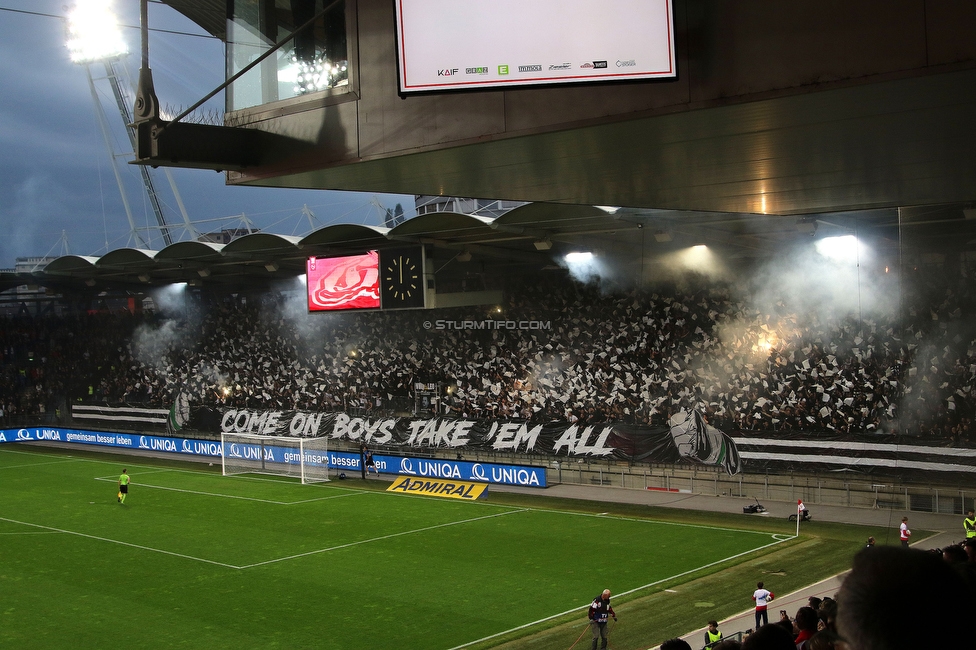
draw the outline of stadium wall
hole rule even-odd
[[[519,454],[504,454],[478,449],[459,458],[456,450],[431,449],[408,456],[377,453],[375,457],[382,474],[399,475],[402,459],[409,458],[418,473],[421,467],[439,467],[440,475],[483,480],[481,476],[470,474],[474,465],[490,468],[507,468],[508,479],[493,482],[536,487],[566,484],[646,490],[791,502],[801,499],[807,504],[960,514],[973,507],[976,490],[971,481],[914,482],[898,477],[825,474],[812,472],[744,472],[730,477],[722,468],[690,465],[647,463],[636,464],[610,459],[546,459]],[[0,442],[46,444],[71,448],[78,444],[96,446],[98,450],[119,453],[143,453],[203,462],[220,457],[219,439],[169,437],[114,432],[43,427],[39,428],[0,429]],[[347,441],[335,441],[331,467],[337,471],[359,472],[358,447]],[[518,470],[530,470],[535,478],[519,481]],[[423,476],[436,476],[435,472],[425,469]]]

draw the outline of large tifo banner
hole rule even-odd
[[[408,454],[411,449],[444,448],[459,451],[469,448],[516,453],[532,453],[546,456],[609,457],[636,462],[676,463],[683,461],[721,467],[733,475],[743,468],[732,437],[706,423],[699,411],[680,412],[672,416],[666,426],[638,426],[612,422],[583,425],[562,422],[530,423],[520,420],[476,420],[452,417],[424,418],[394,417],[381,418],[353,417],[346,414],[296,411],[265,411],[193,407],[185,393],[180,392],[167,417],[160,417],[160,410],[110,406],[72,407],[72,416],[84,418],[93,427],[100,423],[113,427],[131,425],[134,418],[152,419],[152,427],[164,425],[170,436],[181,436],[184,428],[198,431],[308,437],[326,436],[358,443],[400,447]],[[147,426],[146,419],[141,419],[138,425]]]
[[[687,460],[701,464],[724,467],[731,475],[741,471],[741,462],[733,438],[707,424],[698,411],[678,413],[670,418],[669,426],[651,427],[611,423],[580,425],[558,422],[538,424],[506,420],[477,420],[445,417],[425,419],[400,417],[380,418],[352,417],[343,413],[313,413],[298,411],[259,411],[227,409],[220,411],[220,429],[225,433],[236,433],[316,437],[321,436],[361,443],[409,448],[487,449],[515,453],[535,453],[552,456],[611,457],[635,461],[670,463]],[[195,415],[204,421],[214,418]]]
[[[380,473],[426,478],[437,478],[534,487],[546,487],[546,469],[541,467],[482,462],[482,463],[374,454],[375,466]],[[221,459],[223,450],[220,442],[187,438],[101,432],[60,428],[0,429],[0,443],[43,441],[95,445],[199,456]],[[292,447],[234,442],[227,451],[227,457],[261,461],[268,464],[295,465],[301,463],[301,455]],[[340,451],[310,451],[305,453],[305,465],[325,466],[338,471],[362,471],[360,454]]]

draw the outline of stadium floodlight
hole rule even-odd
[[[591,261],[593,258],[593,254],[590,252],[570,252],[565,255],[565,260],[569,263],[583,263]]]
[[[71,62],[85,64],[117,58],[128,53],[128,47],[123,38],[119,25],[112,9],[111,0],[77,0],[75,7],[68,15],[68,36],[67,45]]]
[[[327,437],[306,438],[232,433],[222,432],[221,437],[221,452],[222,474],[226,476],[249,473],[256,473],[299,478],[301,483],[305,484],[329,481],[328,474],[329,461]]]
[[[853,235],[846,235],[834,237],[826,237],[815,242],[815,247],[818,253],[824,257],[840,262],[847,262],[852,263],[867,252],[863,244]]]

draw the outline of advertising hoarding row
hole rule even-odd
[[[383,474],[402,475],[420,478],[436,478],[535,487],[546,487],[546,468],[540,467],[483,462],[455,461],[409,456],[374,454],[376,469]],[[60,428],[24,428],[0,430],[0,443],[42,441],[103,446],[215,458],[219,460],[222,456],[222,444],[218,441],[173,437],[101,432]],[[228,457],[262,461],[268,463],[299,464],[301,460],[294,448],[267,444],[232,443],[227,452]],[[338,472],[361,472],[361,459],[358,453],[335,451],[305,453],[305,463],[320,466],[327,464],[329,468]]]

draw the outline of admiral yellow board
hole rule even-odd
[[[414,494],[420,494],[448,498],[471,500],[487,497],[488,484],[482,483],[436,479],[412,478],[408,476],[402,476],[393,481],[387,491]]]

